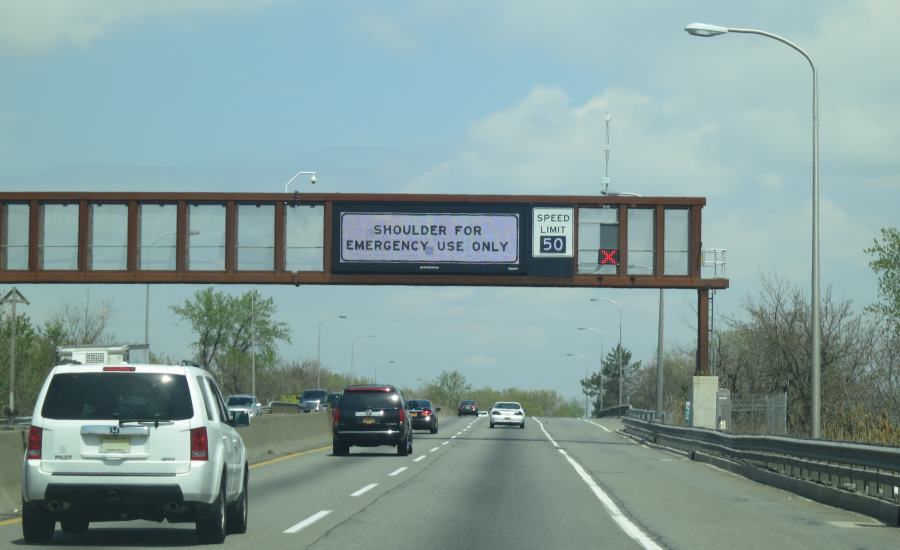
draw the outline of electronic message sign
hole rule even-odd
[[[337,272],[497,273],[512,274],[521,273],[523,218],[519,208],[506,205],[481,206],[445,204],[433,205],[423,209],[423,205],[397,205],[390,209],[382,205],[348,205],[336,205],[334,254],[331,268]]]

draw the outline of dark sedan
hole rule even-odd
[[[458,416],[469,415],[478,415],[478,403],[474,400],[463,400],[459,402],[458,409]]]
[[[413,430],[428,430],[433,434],[438,433],[438,418],[436,413],[440,411],[440,407],[434,407],[429,400],[419,399],[407,401],[407,406]]]

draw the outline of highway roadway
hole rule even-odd
[[[443,417],[439,435],[416,432],[413,455],[398,458],[392,448],[352,449],[350,457],[333,457],[329,447],[257,464],[251,470],[250,528],[245,535],[230,535],[222,547],[260,550],[281,549],[470,549],[621,548],[737,549],[752,548],[879,549],[900,547],[900,529],[887,527],[867,517],[822,505],[702,464],[691,462],[676,454],[640,445],[615,432],[618,420],[587,421],[582,419],[528,418],[526,428],[489,428],[486,417]],[[43,548],[167,548],[197,545],[192,524],[134,522],[93,524],[87,534],[75,536],[57,532],[53,543]],[[0,548],[23,546],[20,523],[0,523]]]

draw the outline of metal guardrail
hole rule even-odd
[[[890,504],[886,507],[860,501],[850,508],[876,517],[894,525],[900,524],[900,448],[769,436],[732,435],[710,430],[664,425],[645,419],[654,412],[631,409],[624,420],[626,431],[643,439],[689,453],[696,459],[704,459],[699,454],[729,461],[736,464],[815,485],[808,488],[812,498],[845,508],[847,499],[841,497],[848,493]],[[771,483],[792,490],[801,486],[797,483],[787,484]],[[831,489],[840,493],[828,494],[822,489]]]
[[[600,418],[622,416],[626,415],[631,409],[630,405],[621,405],[603,409],[595,412],[596,417]]]

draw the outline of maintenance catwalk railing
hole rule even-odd
[[[685,452],[693,459],[711,463],[739,473],[752,479],[788,490],[818,501],[867,514],[893,526],[900,526],[900,448],[769,436],[732,435],[711,430],[663,425],[652,421],[654,412],[631,409],[627,412],[624,420],[626,432],[647,441]]]

